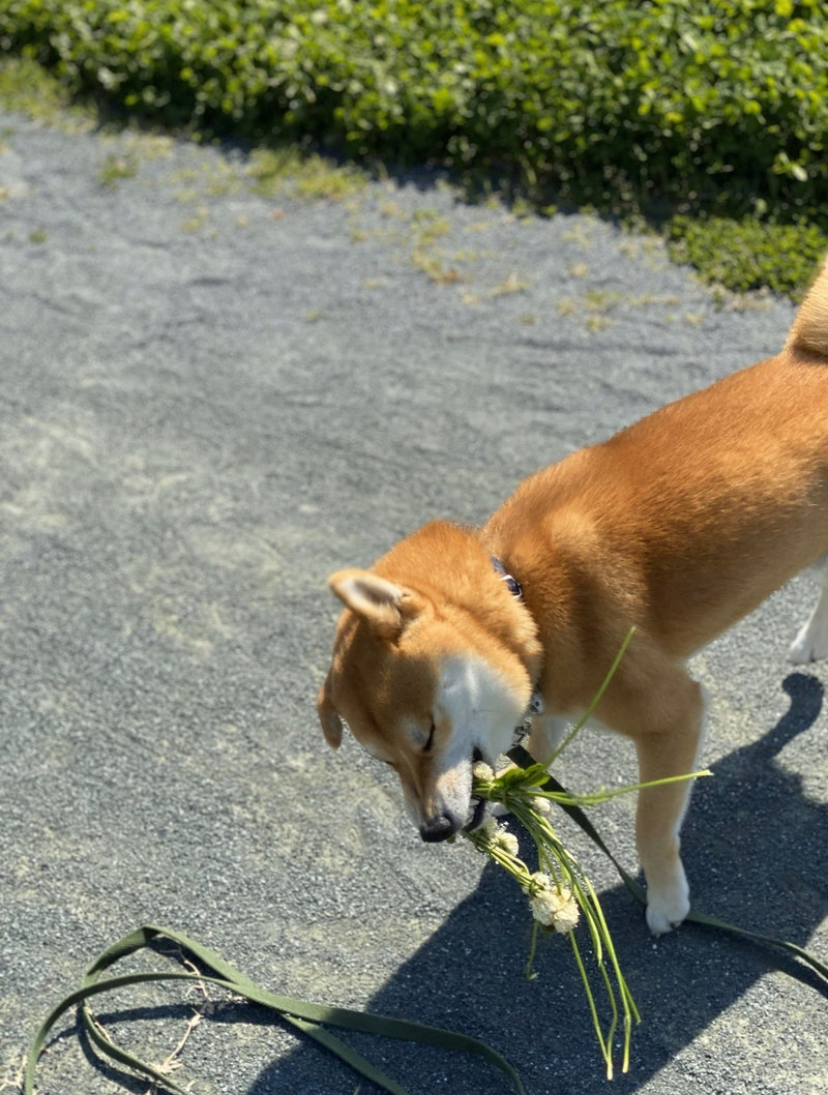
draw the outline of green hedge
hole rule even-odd
[[[458,168],[521,174],[522,181],[603,203],[644,196],[697,207],[745,211],[764,203],[789,216],[800,210],[819,217],[828,181],[828,7],[820,0],[586,0],[234,0],[5,0],[0,16],[0,45],[54,65],[76,90],[99,92],[174,126],[190,125],[252,137],[311,138],[337,145],[350,154],[404,163],[436,162]]]
[[[815,276],[828,249],[828,235],[816,225],[807,223],[768,225],[752,215],[736,220],[717,217],[699,218],[680,215],[673,218],[667,227],[667,242],[671,257],[678,262],[695,266],[707,280],[732,292],[741,293],[765,288],[798,299]]]

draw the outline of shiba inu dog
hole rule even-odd
[[[828,262],[800,307],[782,352],[659,410],[600,444],[588,447],[528,477],[480,530],[434,521],[399,542],[369,569],[345,569],[330,577],[330,587],[345,606],[337,627],[330,670],[318,696],[318,710],[325,737],[333,748],[340,743],[344,721],[368,752],[395,767],[410,814],[425,841],[439,841],[481,819],[470,801],[475,758],[493,765],[532,706],[529,749],[536,761],[548,761],[567,724],[587,708],[631,626],[636,633],[594,716],[600,724],[630,737],[636,745],[642,782],[692,772],[696,766],[706,707],[703,689],[686,671],[687,658],[748,613],[796,573],[811,566],[823,586],[817,605],[790,648],[791,660],[802,663],[828,655]],[[690,791],[687,781],[640,791],[636,823],[637,848],[648,885],[647,919],[652,932],[663,933],[681,922],[689,910],[689,889],[679,854],[679,831]]]

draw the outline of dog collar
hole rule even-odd
[[[491,561],[495,571],[516,599],[522,599],[523,595],[522,587],[519,581],[507,571],[502,561],[492,555]],[[526,727],[526,721],[533,715],[539,715],[544,712],[545,706],[542,694],[536,686],[533,690],[523,723],[517,728],[516,733],[528,734]]]

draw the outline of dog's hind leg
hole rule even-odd
[[[789,660],[795,664],[805,664],[828,657],[828,555],[822,557],[804,573],[820,582],[820,593],[814,609],[792,643],[789,652]]]

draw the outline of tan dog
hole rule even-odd
[[[795,662],[828,656],[828,528],[828,262],[803,303],[782,353],[665,407],[611,438],[528,477],[480,531],[435,521],[403,540],[370,569],[334,573],[329,584],[345,605],[336,634],[331,668],[319,695],[318,709],[325,736],[334,748],[341,740],[343,719],[367,751],[392,765],[399,775],[410,813],[424,840],[441,840],[469,823],[473,761],[482,756],[490,765],[507,748],[536,691],[545,701],[545,713],[532,715],[531,755],[548,760],[566,725],[589,705],[631,625],[638,631],[595,715],[600,723],[635,740],[642,782],[695,769],[706,708],[702,688],[685,670],[687,658],[745,615],[798,571],[821,561],[822,596],[790,649]],[[690,787],[683,782],[640,792],[636,826],[637,846],[648,883],[648,924],[658,934],[681,922],[689,908],[688,887],[679,854],[679,831]]]

